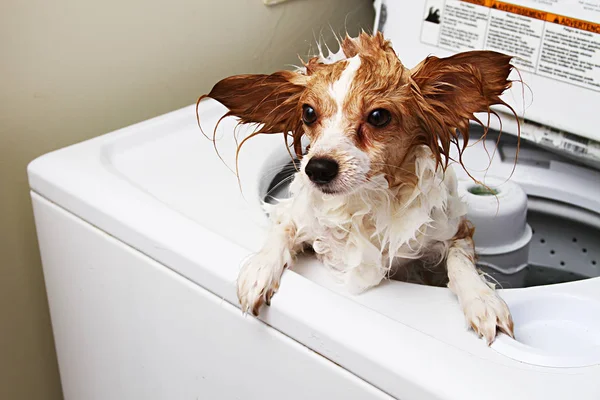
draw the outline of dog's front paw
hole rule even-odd
[[[470,299],[463,305],[463,311],[467,321],[475,332],[481,337],[483,336],[488,344],[491,345],[495,339],[497,333],[497,329],[514,338],[513,327],[513,321],[508,307],[502,298],[491,288],[486,288]]]
[[[239,274],[237,282],[237,293],[241,308],[244,313],[250,312],[257,317],[259,310],[263,303],[269,305],[272,297],[279,287],[279,282],[283,266],[264,253],[258,253],[247,261],[242,268]]]

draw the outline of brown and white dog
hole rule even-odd
[[[282,272],[293,264],[296,254],[311,247],[324,265],[332,270],[352,292],[360,292],[376,285],[392,273],[416,274],[426,280],[429,272],[441,267],[447,285],[457,297],[469,325],[491,344],[499,330],[513,336],[513,322],[507,305],[476,269],[472,227],[465,217],[466,209],[457,192],[457,180],[449,163],[451,146],[455,145],[461,157],[469,138],[469,120],[476,120],[475,113],[492,113],[490,105],[508,106],[499,96],[512,85],[508,78],[512,68],[509,56],[489,51],[471,51],[444,58],[429,57],[412,69],[407,69],[382,34],[369,35],[364,33],[355,38],[345,37],[338,53],[314,57],[296,71],[282,71],[267,75],[239,75],[220,80],[207,96],[226,106],[242,123],[259,123],[257,134],[284,133],[286,140],[290,135],[301,165],[290,186],[291,197],[280,201],[270,209],[271,227],[264,248],[245,263],[238,277],[237,290],[242,310],[257,315],[262,304],[268,304],[279,287]],[[303,157],[301,139],[305,134],[311,142],[308,151]]]

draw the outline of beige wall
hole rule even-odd
[[[246,72],[269,72],[297,61],[297,53],[306,54],[314,33],[330,37],[329,23],[337,32],[357,32],[359,25],[370,31],[373,17],[371,0],[294,0],[275,7],[265,7],[260,0],[131,0],[127,1],[43,0],[1,0],[0,9],[0,399],[60,399],[61,393],[26,178],[26,164],[41,154],[192,103],[218,79],[230,74]]]

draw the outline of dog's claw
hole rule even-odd
[[[499,320],[498,322],[498,326],[501,331],[507,335],[514,339],[515,338],[514,333],[514,324],[512,318],[512,317],[509,313],[508,318],[508,320]]]
[[[244,314],[251,312],[254,316],[258,316],[260,309],[263,304],[270,305],[271,299],[276,292],[279,286],[279,277],[276,272],[277,266],[270,265],[267,259],[259,253],[250,259],[241,269],[237,283],[237,292],[240,305]]]
[[[265,297],[265,304],[270,307],[271,299],[276,291],[276,289],[272,288],[267,290],[264,297]]]
[[[507,305],[494,290],[491,289],[480,292],[479,295],[469,300],[463,307],[464,315],[472,329],[480,336],[484,338],[489,346],[493,343],[499,330],[514,338],[514,327],[511,315]]]

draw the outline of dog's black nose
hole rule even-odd
[[[308,163],[305,168],[305,172],[311,181],[318,184],[325,184],[330,182],[337,176],[339,169],[339,165],[335,160],[328,158],[317,158],[313,157]]]

